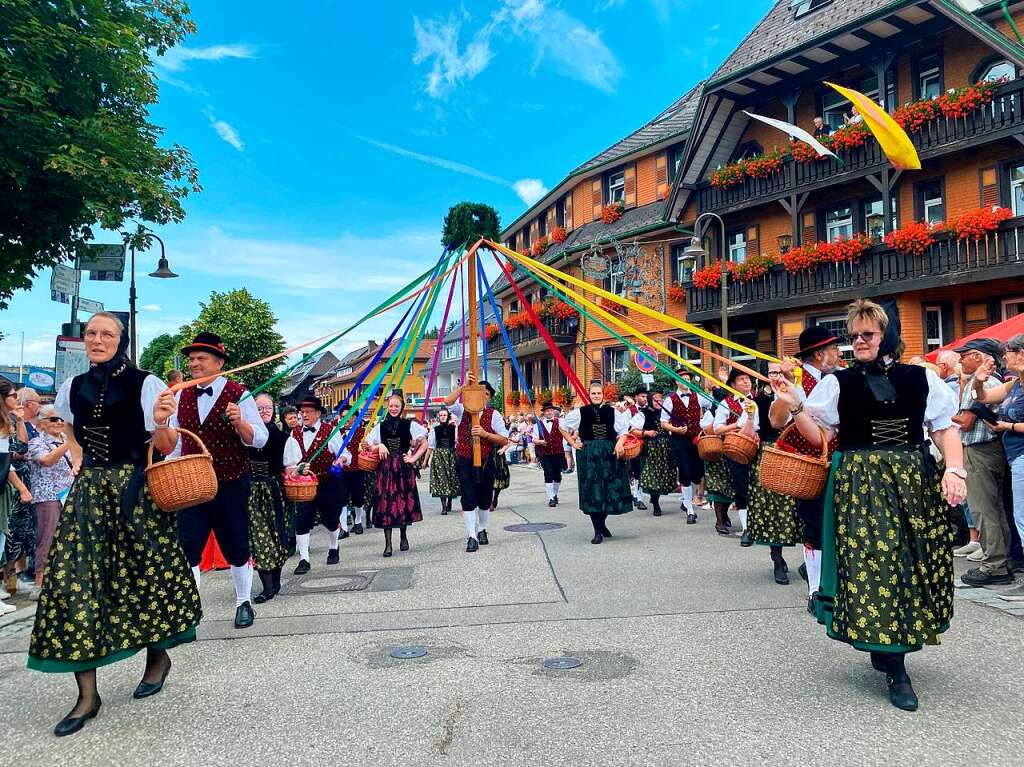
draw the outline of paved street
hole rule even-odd
[[[642,511],[609,521],[615,539],[592,547],[589,522],[575,508],[575,476],[567,476],[559,509],[547,509],[539,471],[515,466],[513,480],[489,526],[492,544],[467,556],[459,515],[441,517],[433,500],[425,500],[427,519],[411,530],[412,550],[385,561],[380,531],[342,541],[342,565],[326,568],[324,535],[314,539],[313,572],[285,584],[288,593],[257,609],[257,623],[245,633],[232,629],[231,581],[226,571],[204,577],[201,641],[172,653],[174,665],[163,694],[142,703],[129,698],[142,669],[141,657],[100,670],[102,714],[79,735],[58,741],[49,732],[72,703],[72,678],[26,671],[27,621],[0,627],[0,718],[5,762],[20,765],[214,765],[418,765],[915,764],[1020,764],[1024,738],[1020,723],[1020,680],[1024,675],[1024,617],[958,597],[956,619],[942,647],[928,649],[908,662],[923,708],[911,715],[888,705],[883,681],[862,655],[827,639],[805,611],[798,551],[787,551],[793,584],[775,586],[765,548],[744,549],[715,535],[708,512],[697,526],[686,526],[673,495],[660,520]],[[566,527],[538,533],[506,532],[505,527],[526,522],[555,522]],[[575,670],[545,670],[541,661],[565,656],[583,661]],[[410,645],[428,650],[421,659],[393,660],[390,650]]]

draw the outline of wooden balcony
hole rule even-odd
[[[509,337],[516,355],[520,357],[535,354],[547,350],[547,344],[534,325],[514,328],[508,331]],[[545,328],[559,347],[570,346],[576,344],[579,327],[579,319],[559,320],[544,316],[541,321]],[[489,346],[492,350],[490,357],[495,358],[506,359],[508,355],[503,342],[500,337],[494,341],[490,342]]]
[[[715,189],[705,180],[697,189],[698,212],[715,212],[721,215],[779,199],[795,193],[802,193],[864,177],[878,172],[888,164],[888,160],[873,137],[869,137],[863,147],[841,152],[842,164],[832,159],[803,163],[787,158],[781,170],[765,178],[746,178],[739,184],[723,189]],[[938,118],[927,123],[919,132],[909,133],[922,161],[1012,136],[1024,132],[1024,80],[1007,82],[998,88],[992,103],[978,108],[962,118]]]
[[[825,304],[949,285],[1024,276],[1024,216],[1005,221],[999,231],[978,242],[957,240],[947,234],[937,235],[936,240],[922,256],[901,254],[883,244],[872,246],[857,263],[819,265],[814,269],[791,274],[777,264],[765,276],[746,282],[731,280],[728,285],[728,313],[730,317],[772,312],[817,304]],[[721,288],[697,288],[687,285],[687,321],[694,322],[716,321],[720,316]]]

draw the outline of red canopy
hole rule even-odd
[[[1006,341],[1017,334],[1024,333],[1024,312],[1006,320],[964,337],[933,351],[926,355],[926,359],[934,363],[940,351],[959,348],[967,341],[978,338],[992,338],[1002,341]]]

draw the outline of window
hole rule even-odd
[[[527,251],[529,251],[531,245],[529,227],[527,226],[522,229],[520,235],[521,244],[521,248]]]
[[[512,299],[509,304],[509,314],[511,315],[520,312],[520,304],[518,299]]]
[[[943,310],[941,306],[926,306],[924,310],[925,316],[925,336],[926,352],[930,352],[944,345],[943,320]]]
[[[873,239],[880,239],[884,234],[884,218],[883,203],[881,195],[863,202],[863,220],[860,229]],[[897,199],[894,195],[891,199],[891,218],[890,227],[891,231],[898,228]]]
[[[684,266],[685,250],[689,243],[678,243],[671,246],[670,255],[671,281],[674,283],[684,283],[692,281],[693,271],[693,263]]]
[[[850,204],[825,210],[825,238],[827,242],[833,242],[841,238],[848,239],[853,236],[853,210]]]
[[[765,154],[763,148],[757,141],[748,141],[739,145],[732,155],[731,162],[735,162],[740,160],[747,159]]]
[[[522,365],[525,380],[526,388],[532,391],[534,388],[534,362],[527,362]]]
[[[607,204],[619,202],[624,202],[625,192],[625,172],[620,170],[608,175],[606,185],[606,200]]]
[[[790,5],[794,12],[794,17],[799,18],[828,4],[832,0],[791,0]]]
[[[567,207],[566,198],[563,198],[556,206],[556,225],[563,228],[566,226],[567,214],[566,206]]]
[[[546,236],[547,232],[547,219],[546,215],[542,215],[538,217],[538,236],[541,237]]]
[[[544,389],[550,389],[551,387],[550,365],[551,361],[550,359],[543,359],[538,362],[540,369],[540,387]]]
[[[680,339],[670,338],[666,344],[669,350],[679,357],[697,365],[701,365],[701,353],[680,342]],[[681,339],[690,345],[701,348],[701,339],[695,336],[685,336]]]
[[[745,230],[738,230],[731,233],[727,236],[727,247],[730,261],[737,263],[742,263],[746,260],[747,252],[747,246]]]
[[[821,112],[823,121],[830,132],[834,131],[844,125],[845,118],[852,114],[852,104],[837,92],[830,89],[821,93]],[[872,75],[865,78],[853,81],[850,86],[860,91],[877,103],[882,104],[877,75]],[[897,95],[896,91],[897,73],[893,67],[887,72],[885,106],[886,110],[891,111],[897,107]]]
[[[845,315],[825,315],[827,316],[814,317],[810,318],[810,322],[814,325],[824,327],[834,336],[839,339],[839,348],[842,358],[848,360],[853,360],[853,349],[847,337],[847,324]]]
[[[757,330],[746,330],[730,333],[730,340],[736,343],[751,349],[756,348],[757,340]],[[737,350],[729,348],[728,354],[731,359],[742,362],[745,361],[756,362],[756,358],[752,355],[743,353]]]
[[[920,57],[915,63],[916,76],[915,81],[915,96],[919,99],[934,99],[943,93],[942,63],[940,54],[936,52]]]
[[[1004,321],[1019,315],[1024,314],[1024,297],[1020,298],[1015,298],[1002,301],[1002,318]]]
[[[677,179],[684,153],[685,145],[672,149],[669,154],[670,168],[670,182],[673,182]]]
[[[944,190],[944,181],[942,177],[927,180],[916,185],[918,214],[917,218],[931,224],[939,223],[945,221]]]
[[[606,377],[609,381],[615,381],[627,374],[629,371],[629,351],[625,348],[620,348],[616,349],[606,349],[604,358]]]
[[[987,59],[981,63],[972,76],[971,82],[988,81],[995,81],[1000,79],[1013,80],[1017,79],[1017,71],[1015,65],[1004,59]]]
[[[831,132],[840,128],[844,125],[844,118],[849,111],[851,103],[837,92],[830,91],[823,94],[822,99],[822,112],[823,122]]]
[[[619,296],[625,296],[625,266],[623,261],[619,259],[612,259],[610,262],[608,275],[605,279],[605,289]]]
[[[1018,164],[1010,168],[1009,173],[1009,181],[1011,208],[1015,216],[1024,215],[1024,164]]]
[[[885,107],[887,111],[893,111],[897,107],[896,94],[896,90],[897,74],[894,68],[890,68],[886,77],[886,90]],[[882,104],[879,90],[878,79],[876,75],[873,75],[860,82],[860,91],[877,103]]]

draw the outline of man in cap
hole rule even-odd
[[[978,539],[954,551],[954,555],[978,563],[978,567],[969,570],[961,577],[964,583],[973,586],[1003,585],[1013,583],[1008,560],[1010,532],[1003,501],[1003,482],[1008,467],[1003,439],[985,423],[995,421],[995,412],[991,406],[976,402],[974,395],[975,375],[982,365],[994,364],[999,370],[1004,367],[1004,346],[1000,341],[990,338],[976,338],[955,349],[960,356],[961,374],[958,381],[959,411],[953,420],[960,428],[964,452],[964,467],[967,473],[967,507],[978,532]],[[1002,384],[994,374],[985,380],[984,389],[999,388]]]
[[[677,382],[676,390],[664,399],[660,416],[662,428],[670,434],[670,444],[682,491],[681,510],[687,513],[687,524],[697,524],[696,508],[693,504],[693,486],[702,482],[704,477],[704,464],[697,453],[696,442],[701,432],[701,423],[706,411],[713,403],[690,389],[683,382]],[[693,376],[687,368],[678,368],[676,374],[691,382]]]
[[[288,473],[311,473],[317,478],[317,491],[312,501],[296,503],[296,546],[300,560],[294,571],[295,575],[303,575],[311,570],[309,549],[311,532],[318,518],[331,536],[326,564],[333,565],[340,561],[339,551],[340,519],[345,501],[345,486],[340,475],[331,471],[333,465],[343,468],[352,461],[348,448],[338,456],[345,437],[323,418],[324,408],[319,398],[308,394],[299,404],[301,424],[293,429],[284,447],[283,463]]]
[[[223,341],[216,333],[202,331],[180,352],[187,358],[190,377],[200,383],[177,392],[177,409],[169,424],[174,428],[181,428],[198,435],[211,455],[218,482],[218,492],[213,501],[180,511],[177,516],[179,538],[198,585],[200,581],[199,565],[203,550],[212,530],[230,568],[236,596],[235,627],[241,629],[252,625],[255,615],[250,603],[252,568],[250,560],[248,502],[251,481],[249,447],[263,448],[268,440],[268,431],[257,410],[255,401],[242,385],[221,375],[228,356]],[[178,446],[172,456],[200,453],[200,447],[186,435],[179,435]]]
[[[461,396],[464,387],[460,386],[445,397],[451,417],[456,422],[456,463],[459,479],[461,495],[460,501],[467,538],[467,553],[477,552],[480,545],[489,545],[486,528],[494,492],[494,470],[493,453],[508,442],[508,432],[500,413],[488,404],[479,416],[480,426],[472,426],[463,405],[457,401]],[[472,441],[474,437],[480,441],[481,467],[474,466]],[[496,391],[486,380],[481,382],[492,399]],[[467,374],[468,384],[475,383],[475,375],[471,372]]]
[[[559,501],[558,493],[562,479],[562,472],[565,466],[565,441],[559,428],[559,419],[557,415],[557,409],[551,401],[544,401],[542,405],[542,416],[533,427],[533,442],[543,470],[545,486],[549,507],[556,507]]]

